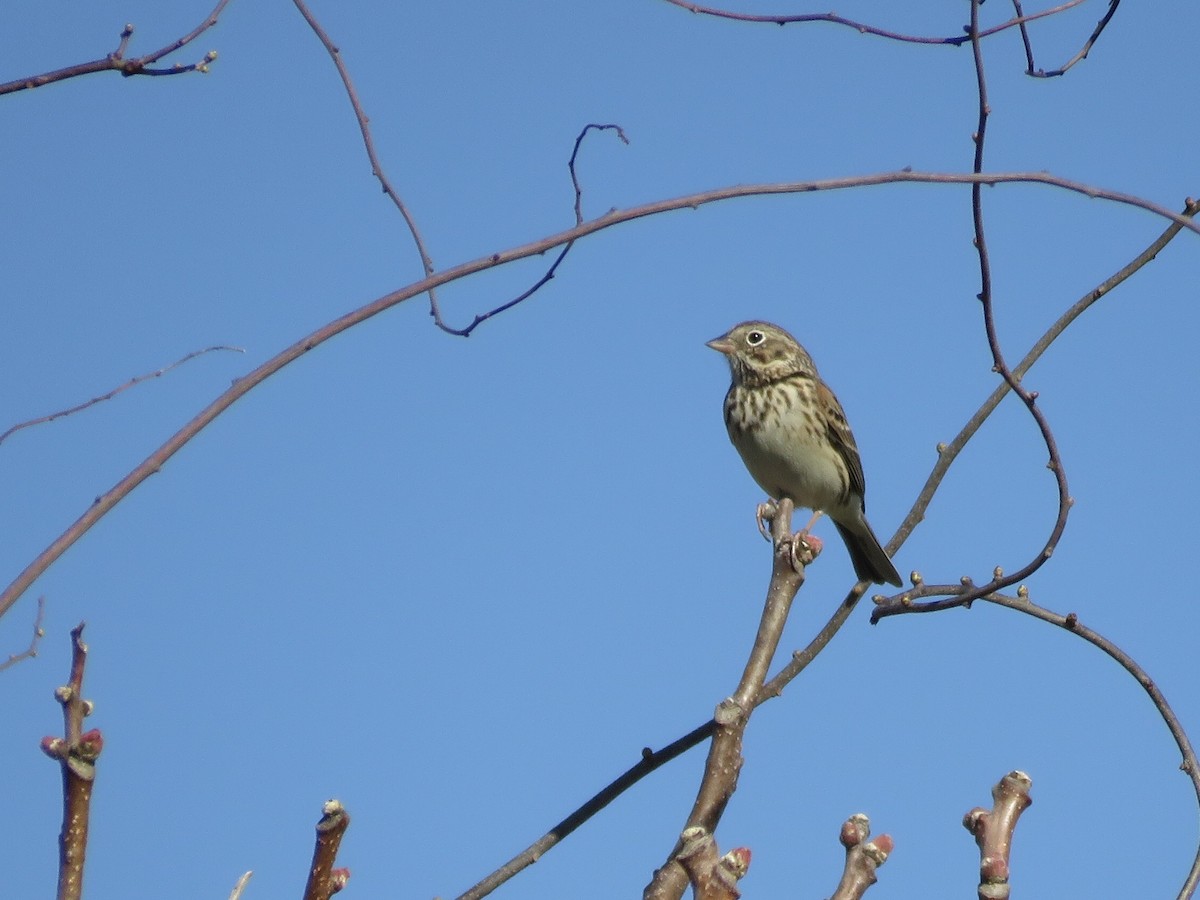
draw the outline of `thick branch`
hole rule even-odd
[[[83,732],[83,719],[91,713],[92,703],[81,696],[88,649],[82,638],[84,623],[71,630],[72,648],[72,662],[68,683],[57,689],[56,696],[62,706],[64,719],[64,738],[44,737],[41,743],[42,751],[60,763],[63,786],[63,822],[59,839],[60,857],[57,900],[81,900],[90,816],[90,803],[95,775],[95,763],[102,750],[103,739],[99,729]]]
[[[867,889],[877,881],[876,870],[885,863],[894,848],[894,841],[888,833],[868,842],[870,831],[869,818],[864,814],[860,813],[852,816],[842,824],[839,839],[846,851],[845,863],[842,877],[830,900],[861,900]]]
[[[978,891],[978,900],[1006,900],[1010,895],[1010,863],[1011,847],[1016,825],[1021,813],[1033,803],[1030,796],[1031,780],[1023,771],[1012,771],[993,787],[992,794],[994,803],[991,811],[979,808],[971,809],[963,818],[963,826],[973,834],[980,851],[980,881]]]
[[[324,804],[322,817],[316,827],[316,837],[311,866],[303,900],[327,900],[345,887],[350,877],[350,871],[345,868],[334,868],[340,843],[349,824],[350,816],[338,800],[332,799]]]
[[[740,682],[734,694],[720,703],[714,716],[715,728],[701,784],[684,832],[697,827],[713,834],[735,789],[742,762],[741,747],[744,734],[781,636],[793,600],[804,580],[804,565],[811,560],[811,552],[798,559],[807,550],[802,538],[791,534],[792,501],[785,499],[768,505],[764,518],[770,518],[773,547],[772,573],[758,631]],[[678,841],[664,866],[658,870],[644,892],[644,900],[672,900],[681,896],[688,882],[687,874],[677,857],[683,845]]]

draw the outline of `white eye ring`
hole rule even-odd
[[[765,335],[760,331],[755,330],[748,333],[746,338],[747,342],[750,346],[757,346],[763,343],[765,339]]]

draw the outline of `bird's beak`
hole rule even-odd
[[[733,353],[734,349],[734,344],[729,339],[727,335],[723,335],[706,343],[709,348],[726,355]]]

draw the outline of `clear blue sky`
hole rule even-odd
[[[236,404],[68,552],[0,625],[0,656],[23,646],[38,594],[49,600],[42,656],[0,675],[2,788],[12,827],[1,854],[5,897],[47,897],[55,874],[60,775],[36,744],[62,727],[52,690],[67,677],[69,627],[86,618],[93,723],[105,732],[87,873],[88,897],[225,897],[243,870],[256,871],[246,898],[299,896],[322,801],[338,796],[354,817],[339,860],[354,871],[347,898],[454,896],[530,842],[639,757],[703,722],[735,685],[757,623],[770,557],[752,522],[759,493],[726,440],[719,411],[728,371],[703,343],[743,318],[774,319],[801,337],[846,407],[863,455],[872,524],[886,538],[901,521],[937,454],[996,383],[983,335],[966,188],[902,186],[731,202],[633,223],[581,242],[548,288],[464,341],[438,332],[417,298],[320,347]],[[179,59],[220,51],[210,75],[147,79],[94,76],[2,98],[0,427],[65,407],[211,344],[234,344],[83,414],[16,435],[0,447],[1,566],[5,583],[102,493],[238,377],[318,325],[418,278],[421,269],[401,220],[377,187],[334,67],[291,4],[232,1],[219,25]],[[759,27],[700,18],[657,0],[313,5],[355,76],[383,160],[442,268],[520,244],[571,225],[570,144],[586,122],[620,122],[632,144],[593,134],[580,155],[585,215],[734,183],[970,167],[976,97],[969,49],[897,44],[827,25]],[[793,686],[752,720],[739,789],[717,835],[722,847],[752,847],[747,897],[828,896],[841,873],[840,822],[861,810],[898,845],[870,897],[970,896],[979,860],[960,818],[1011,768],[1031,773],[1035,803],[1018,828],[1013,865],[1020,896],[1174,897],[1197,842],[1197,806],[1168,733],[1137,684],[1091,647],[1034,619],[985,606],[869,626],[865,607]],[[1183,235],[1146,269],[1087,313],[1028,377],[1056,431],[1076,504],[1058,554],[1029,585],[1036,602],[1078,615],[1141,660],[1197,736],[1195,538],[1200,236]],[[1060,80],[1030,80],[1015,31],[985,42],[992,103],[987,169],[1044,170],[1177,207],[1200,190],[1193,5],[1124,4],[1089,58]],[[1000,335],[1014,361],[1064,308],[1137,254],[1166,224],[1145,212],[1038,186],[985,191]],[[1010,399],[965,452],[896,563],[937,582],[1017,568],[1039,550],[1053,522],[1055,487],[1031,419]],[[635,897],[682,827],[703,761],[701,748],[637,786],[498,896]],[[135,54],[167,43],[205,16],[210,1],[20,4],[0,29],[0,82],[104,55],[133,21]],[[806,644],[853,580],[845,552],[826,523],[827,553],[810,569],[781,653]],[[960,34],[967,3],[842,3],[837,12],[915,34]],[[446,313],[457,324],[525,289],[548,262],[532,259],[443,290]],[[1071,57],[1107,6],[1096,0],[1032,30],[1040,66]],[[761,2],[740,9],[805,12],[803,5]],[[987,3],[988,22],[1008,17],[1010,5]]]

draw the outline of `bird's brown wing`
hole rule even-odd
[[[822,381],[818,380],[816,384],[819,403],[830,412],[828,419],[828,437],[830,442],[840,453],[846,465],[850,493],[865,497],[865,478],[860,457],[855,440],[847,422],[842,406],[833,393]]]

